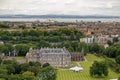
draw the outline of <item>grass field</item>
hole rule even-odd
[[[18,56],[14,58],[17,60],[21,60],[26,58],[22,56],[18,57]]]
[[[92,64],[94,60],[99,61],[101,61],[105,59],[101,57],[96,57],[96,56],[92,54],[89,54],[86,56],[87,60],[86,62],[80,62],[81,66],[85,69],[84,70],[83,72],[72,72],[67,69],[58,69],[57,74],[57,80],[107,80],[115,78],[118,78],[120,75],[120,74],[117,74],[109,69],[109,75],[107,77],[97,78],[90,77],[89,73],[89,69]],[[76,65],[75,62],[71,62],[74,64],[72,65]]]

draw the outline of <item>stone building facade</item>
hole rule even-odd
[[[58,67],[66,67],[71,65],[71,54],[68,52],[70,51],[68,51],[64,48],[42,48],[39,50],[35,50],[31,48],[27,54],[26,55],[27,62],[33,61],[36,62],[37,61],[41,63],[41,64],[48,63],[53,66]]]
[[[84,61],[85,60],[84,57],[84,53],[78,52],[74,52],[76,53],[71,53],[71,60],[74,61]]]

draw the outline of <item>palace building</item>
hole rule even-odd
[[[32,47],[26,55],[27,61],[28,62],[32,61],[36,62],[37,61],[41,63],[41,64],[48,63],[52,66],[59,67],[66,67],[71,65],[71,56],[69,52],[70,51],[68,51],[64,48],[42,48],[39,50],[33,50]]]
[[[71,53],[67,50],[64,48],[41,48],[40,50],[36,49],[29,48],[31,49],[29,51],[26,55],[27,62],[31,62],[29,61],[36,62],[37,61],[41,63],[41,64],[48,63],[52,66],[57,67],[66,67],[71,65],[71,61],[83,61],[84,59],[84,53],[83,52],[75,53]]]

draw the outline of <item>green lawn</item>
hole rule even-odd
[[[81,66],[85,69],[84,70],[83,72],[72,72],[66,69],[58,69],[57,74],[57,80],[108,80],[112,78],[118,78],[120,75],[115,73],[109,69],[109,76],[108,77],[98,78],[94,78],[90,77],[89,73],[89,69],[92,64],[94,60],[101,61],[105,59],[101,57],[96,57],[96,56],[92,54],[88,54],[86,57],[88,61],[84,62],[80,62]],[[73,65],[75,65],[75,62],[72,62]]]
[[[1,78],[0,78],[0,80],[6,80]]]
[[[14,58],[17,60],[21,60],[26,58],[23,56],[18,56]]]

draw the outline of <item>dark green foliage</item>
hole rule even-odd
[[[19,28],[25,29],[27,27],[24,25],[20,25]]]
[[[90,75],[93,76],[99,76],[100,77],[104,75],[105,76],[109,75],[108,74],[108,67],[105,62],[100,62],[94,61],[94,62],[90,68]]]
[[[46,66],[48,67],[43,68],[38,75],[39,79],[42,80],[56,80],[56,70],[50,66]]]
[[[12,64],[8,64],[10,65],[7,65],[6,70],[7,68],[7,73],[10,74],[15,73],[15,69]]]
[[[71,28],[59,28],[61,29],[51,31],[41,30],[31,30],[27,31],[29,30],[15,31],[10,32],[8,31],[0,31],[0,40],[2,40],[6,42],[10,42],[8,43],[7,43],[5,47],[0,48],[0,51],[5,53],[7,54],[13,50],[13,48],[12,48],[10,43],[15,44],[16,44],[15,49],[19,57],[20,56],[25,56],[30,47],[38,48],[45,47],[66,47],[69,51],[73,52],[74,51],[80,51],[81,49],[79,50],[77,49],[79,41],[79,38],[83,36],[83,34],[79,31],[75,29]],[[29,45],[30,44],[32,45]],[[88,50],[87,51],[88,53]]]
[[[93,53],[102,54],[103,54],[105,50],[104,46],[96,44],[90,44],[89,47],[89,52]]]
[[[19,56],[25,56],[26,54],[29,50],[30,46],[25,44],[17,44],[15,47],[15,49]]]
[[[5,43],[5,46],[8,48],[9,52],[12,52],[14,49],[13,45],[10,43]]]
[[[6,68],[8,72],[8,74],[17,74],[15,73],[19,74],[20,72],[19,64],[14,60],[3,60],[3,65],[6,65]]]
[[[50,46],[49,42],[47,42],[43,40],[41,40],[38,44],[37,46],[40,48],[43,47],[50,47]]]
[[[24,64],[20,64],[20,68],[21,72],[24,72],[28,70],[29,64],[27,63],[22,63]]]
[[[0,59],[0,66],[2,62],[1,56]]]
[[[108,64],[111,69],[115,72],[120,73],[120,65],[114,61],[108,58],[105,58],[106,63]]]
[[[115,58],[117,59],[115,59],[118,64],[120,64],[120,55]]]
[[[109,40],[108,39],[107,43],[110,47],[113,43]]]
[[[12,52],[14,49],[12,45],[13,44],[7,43],[3,44],[0,44],[0,53],[5,53],[6,56],[7,54],[8,56],[9,52]]]
[[[61,28],[58,30],[51,31],[39,30],[33,30],[27,31],[29,30],[17,31],[8,32],[10,31],[0,31],[0,38],[1,40],[13,43],[18,43],[16,44],[21,43],[30,43],[32,42],[37,43],[41,41],[42,40],[53,43],[58,42],[62,42],[67,40],[72,41],[79,41],[79,38],[83,36],[83,34],[79,31],[75,29],[71,28]]]
[[[9,28],[9,25],[5,24],[0,24],[0,28]]]
[[[41,66],[41,63],[37,62],[29,62],[29,65],[32,66]]]
[[[56,70],[54,68],[47,64],[45,64],[44,68],[42,68],[40,63],[38,62],[32,62],[20,64],[18,63],[14,60],[4,60],[3,63],[4,64],[0,66],[0,78],[7,80],[38,80],[42,77],[44,78],[41,80],[55,80],[56,78]],[[48,77],[45,77],[46,76]]]
[[[19,74],[15,75],[12,75],[4,76],[5,80],[38,80],[34,77],[36,76],[24,76],[20,74],[18,75]]]
[[[84,50],[85,55],[89,52],[89,48],[88,44],[81,42],[83,43],[79,42],[74,42],[66,41],[64,42],[63,42],[59,44],[52,46],[55,47],[61,47],[61,48],[65,47],[68,51],[73,52],[81,52],[83,48]]]
[[[113,40],[113,42],[118,42],[119,41],[118,37],[114,37]]]
[[[8,64],[17,64],[17,63],[14,59],[12,60],[3,60],[3,64],[7,65]]]
[[[114,45],[113,45],[107,48],[104,53],[106,56],[113,58],[115,58],[120,55],[120,45],[118,44]]]
[[[6,71],[5,67],[0,66],[0,77],[7,74],[7,69]]]
[[[29,66],[27,70],[32,72],[36,75],[35,76],[38,74],[40,67],[40,66],[30,66],[30,68]]]
[[[83,50],[85,55],[89,52],[89,48],[88,44],[87,44],[83,42],[82,42],[78,44],[77,51],[82,51],[83,48]]]
[[[42,65],[42,67],[46,67],[51,65],[48,63],[46,63]]]

